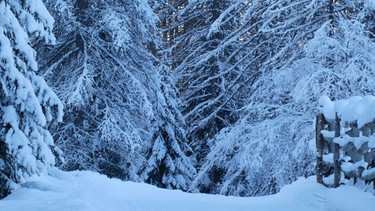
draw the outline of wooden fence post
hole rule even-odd
[[[321,184],[323,184],[323,174],[322,170],[323,166],[323,154],[324,138],[320,131],[324,129],[324,127],[325,119],[323,114],[318,114],[316,117],[316,146],[317,150],[316,161],[316,168],[317,182]]]
[[[340,148],[338,143],[334,143],[334,154],[333,158],[334,164],[334,182],[333,187],[335,188],[339,186],[339,184],[341,177],[341,171],[339,159],[340,159],[339,148]],[[337,113],[336,112],[335,123],[335,132],[334,137],[336,138],[340,136],[340,120],[338,117]]]

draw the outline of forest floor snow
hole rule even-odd
[[[0,201],[0,210],[9,211],[53,211],[71,210],[78,211],[120,211],[124,210],[129,211],[173,211],[197,211],[201,210],[230,211],[245,210],[276,211],[290,210],[317,211],[321,210],[327,211],[331,210],[350,211],[370,210],[375,208],[375,196],[351,186],[344,186],[334,189],[330,189],[316,183],[314,177],[300,179],[290,185],[285,186],[278,194],[261,197],[232,197],[216,195],[184,193],[178,190],[165,190],[146,184],[130,182],[124,182],[117,179],[111,179],[97,173],[85,171],[64,172],[54,168],[49,176],[44,175],[32,177],[29,181],[6,198]]]

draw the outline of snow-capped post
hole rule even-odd
[[[324,143],[323,145],[324,139],[324,138],[321,132],[324,128],[325,120],[324,115],[321,113],[317,115],[316,120],[316,146],[317,150],[316,165],[316,170],[317,182],[323,184],[323,175],[322,171],[323,163],[323,149]]]
[[[334,153],[333,157],[334,163],[334,182],[333,187],[335,188],[339,186],[340,179],[341,175],[340,160],[339,162],[340,156],[339,151],[340,147],[338,143],[334,143]],[[335,118],[335,129],[334,127],[335,132],[334,137],[336,138],[340,136],[340,120],[336,111]]]

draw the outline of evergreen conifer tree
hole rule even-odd
[[[62,121],[62,105],[55,94],[42,78],[35,73],[38,68],[37,63],[35,59],[36,53],[32,47],[34,40],[40,38],[49,43],[54,43],[55,39],[52,33],[53,19],[43,4],[40,0],[33,1],[5,0],[0,2],[0,80],[1,84],[0,93],[0,192],[0,198],[4,197],[20,183],[25,182],[28,177],[35,174],[46,173],[50,167],[55,164],[55,154],[60,152],[54,145],[52,137],[47,129],[47,124],[56,119]]]

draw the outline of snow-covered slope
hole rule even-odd
[[[234,211],[239,210],[265,211],[282,210],[301,210],[305,211],[330,210],[350,211],[369,210],[375,208],[375,197],[371,195],[353,187],[345,186],[335,189],[329,189],[315,183],[313,178],[301,179],[283,188],[279,194],[269,196],[249,198],[229,197],[216,195],[194,194],[184,193],[180,191],[160,189],[149,185],[130,182],[125,182],[115,179],[110,179],[105,176],[95,173],[86,171],[64,172],[54,169],[49,176],[34,177],[25,185],[6,198],[0,201],[0,210],[14,211],[35,210],[78,210],[106,210],[111,211],[124,210],[128,211],[157,210],[172,210],[176,211],[183,210],[193,211],[206,210],[213,210],[217,211],[226,210]]]

